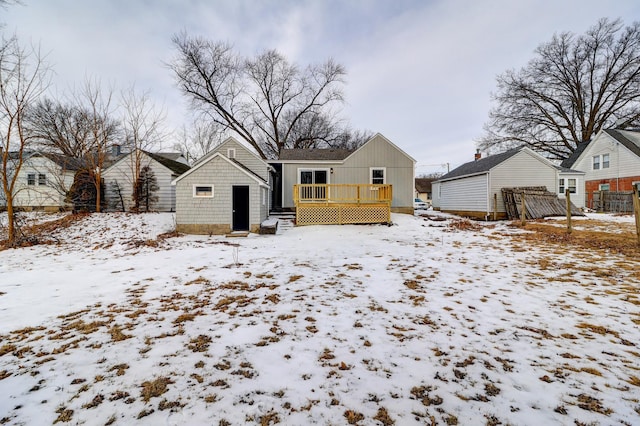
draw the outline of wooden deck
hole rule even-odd
[[[293,196],[296,209],[296,225],[331,224],[382,223],[390,223],[391,219],[390,215],[392,195],[392,185],[384,184],[299,184],[294,186]]]

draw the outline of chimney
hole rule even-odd
[[[482,155],[479,149],[477,149],[475,154],[474,157],[475,161],[479,161],[477,160],[481,159]]]

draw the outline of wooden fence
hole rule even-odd
[[[590,208],[599,212],[625,213],[629,213],[633,212],[633,191],[596,191],[592,193],[591,205]]]
[[[547,191],[546,187],[518,187],[516,188],[502,188],[502,193],[507,217],[512,220],[521,218],[521,213],[522,197],[524,193],[525,205],[526,219],[538,219],[546,217],[559,216],[565,216],[567,210],[565,200],[560,200],[557,194]],[[571,203],[571,215],[584,216],[583,212]]]

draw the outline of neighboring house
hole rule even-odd
[[[33,151],[23,153],[23,160],[16,183],[14,193],[14,208],[25,210],[59,211],[70,207],[67,197],[67,193],[73,184],[74,176],[80,165],[77,160],[61,155]],[[0,205],[6,208],[6,201],[3,193],[0,197]],[[9,153],[10,162],[17,159],[17,153]]]
[[[122,155],[112,164],[103,171],[102,176],[104,183],[106,202],[109,210],[131,210],[134,205],[133,194],[133,185],[135,174],[145,167],[149,167],[152,171],[158,186],[158,191],[154,194],[157,198],[151,210],[168,212],[175,211],[176,205],[175,187],[172,185],[172,181],[190,169],[189,165],[180,160],[182,155],[178,153],[155,153],[139,150]],[[138,156],[139,170],[136,166],[136,155]]]
[[[570,190],[572,203],[579,208],[584,207],[584,173],[558,166],[526,147],[521,147],[466,163],[448,173],[432,183],[432,199],[434,209],[469,217],[488,220],[492,218],[495,210],[498,219],[507,218],[501,191],[502,188],[524,187],[546,187],[548,191],[557,193],[560,198],[564,198],[566,188]]]
[[[268,216],[270,204],[270,191],[269,180],[271,167],[255,153],[233,138],[229,138],[203,157],[188,171],[180,176],[172,182],[176,189],[176,231],[195,234],[224,234],[234,231],[245,231],[258,232],[261,224]]]
[[[275,209],[293,210],[295,206],[294,199],[294,184],[386,184],[392,186],[391,212],[413,213],[415,160],[385,137],[378,133],[360,147],[354,151],[342,149],[286,149],[281,151],[279,160],[269,161],[275,170],[273,204]]]
[[[584,144],[562,163],[563,166],[584,172],[585,190],[587,197],[586,206],[592,207],[593,193],[599,191],[631,191],[634,185],[640,187],[640,131],[608,129],[600,131],[589,143]]]
[[[430,178],[415,178],[415,197],[431,205],[432,193],[432,182],[436,179]]]

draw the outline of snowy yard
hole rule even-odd
[[[523,237],[523,230],[508,223],[476,224],[441,215],[442,221],[404,215],[393,215],[394,226],[316,226],[287,229],[276,235],[237,238],[158,235],[174,229],[172,214],[104,214],[84,217],[50,234],[51,244],[0,251],[0,424],[170,425],[303,424],[414,425],[543,425],[640,424],[640,256],[572,245],[563,240],[548,243]],[[574,223],[577,230],[590,228],[633,236],[632,218],[592,215]]]

